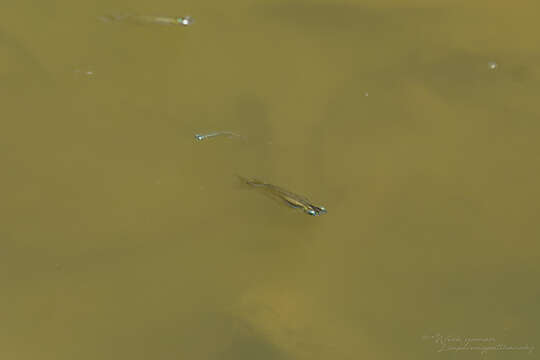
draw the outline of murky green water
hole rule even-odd
[[[529,1],[503,2],[347,1],[106,1],[79,3],[64,1],[3,3],[0,39],[2,201],[0,229],[0,357],[7,360],[46,359],[479,359],[483,349],[491,359],[533,359],[540,344],[537,278],[539,274],[539,116],[540,54],[537,43],[539,5]],[[235,175],[260,179],[305,196],[329,210],[325,216],[312,217],[272,201],[239,183]],[[162,16],[193,16],[196,22],[190,28],[99,21],[97,17],[126,13]],[[218,137],[196,142],[193,134],[228,130],[244,137]]]

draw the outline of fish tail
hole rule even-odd
[[[240,175],[236,174],[235,175],[239,180],[241,182],[247,184],[249,184],[249,180],[246,178]]]
[[[255,179],[249,179],[237,174],[235,174],[236,176],[242,183],[247,184],[253,186],[261,186],[265,185],[265,183],[259,180]]]

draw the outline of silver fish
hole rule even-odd
[[[232,136],[241,137],[241,135],[236,134],[232,132],[224,131],[219,131],[221,132],[216,132],[205,134],[195,134],[195,138],[198,142],[199,141],[205,140],[212,137],[221,136],[226,136],[230,138],[234,137]]]
[[[192,25],[194,21],[191,16],[177,17],[153,16],[136,15],[128,14],[123,15],[100,16],[99,19],[106,22],[123,22],[121,21],[129,22],[147,24],[179,25],[183,26],[187,26]]]
[[[248,179],[238,175],[236,176],[243,182],[251,186],[264,190],[271,195],[283,201],[288,205],[294,208],[302,209],[307,215],[317,216],[326,214],[327,210],[323,207],[314,205],[311,201],[304,197],[293,193],[282,188],[256,179]]]

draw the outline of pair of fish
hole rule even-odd
[[[324,207],[315,205],[307,198],[284,189],[278,186],[255,179],[248,179],[238,175],[237,176],[243,183],[262,190],[272,197],[282,201],[289,206],[298,209],[300,209],[305,213],[312,216],[318,216],[326,214],[328,212]],[[234,136],[241,137],[240,135],[226,131],[222,131],[206,134],[195,134],[195,140],[200,141],[219,136],[226,136],[230,138]]]
[[[305,213],[312,216],[318,216],[326,214],[327,210],[322,206],[315,205],[308,199],[300,195],[293,193],[273,184],[266,183],[257,179],[248,179],[238,175],[236,176],[244,183],[253,187],[261,189],[271,196],[282,201],[287,205],[293,208],[300,209]]]

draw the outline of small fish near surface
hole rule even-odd
[[[128,22],[142,24],[151,24],[172,25],[176,25],[187,26],[192,25],[194,21],[191,16],[177,17],[153,16],[136,15],[128,14],[123,15],[119,15],[103,16],[99,17],[100,20],[106,22]]]
[[[248,179],[238,175],[236,176],[243,182],[249,185],[263,190],[272,196],[281,200],[291,207],[301,209],[305,213],[312,216],[318,216],[326,214],[327,210],[323,207],[314,205],[311,201],[304,197],[288,191],[280,187],[255,179]]]
[[[225,136],[229,138],[235,137],[239,137],[242,138],[242,136],[232,132],[226,131],[218,131],[220,132],[216,132],[204,134],[195,134],[195,139],[198,141],[206,140],[206,139],[219,136]]]

